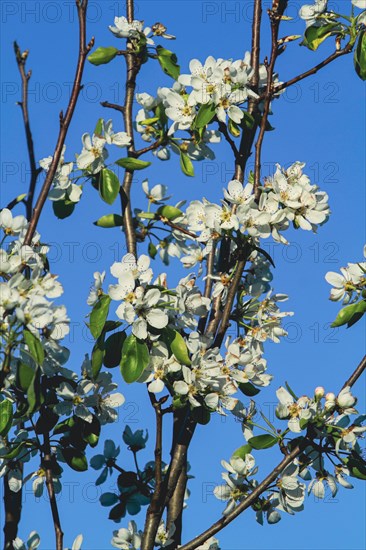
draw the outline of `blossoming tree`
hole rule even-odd
[[[255,396],[272,382],[265,357],[267,341],[279,343],[286,334],[282,321],[294,313],[281,309],[288,296],[273,291],[272,259],[263,246],[268,239],[287,246],[286,230],[319,231],[330,215],[327,193],[312,182],[302,161],[285,168],[279,165],[271,176],[265,177],[262,170],[262,144],[269,130],[273,105],[285,90],[350,53],[359,79],[366,80],[366,0],[343,1],[341,14],[332,11],[324,0],[300,7],[300,17],[305,21],[304,36],[286,35],[287,0],[274,0],[265,14],[261,0],[254,1],[251,49],[239,59],[191,59],[188,72],[183,74],[174,52],[159,44],[174,38],[160,22],[148,27],[134,17],[133,0],[127,0],[127,16],[116,17],[109,30],[120,42],[104,48],[87,41],[86,19],[88,0],[76,0],[80,37],[76,74],[67,111],[60,114],[60,129],[55,148],[48,157],[36,162],[28,110],[27,52],[14,45],[22,86],[21,109],[25,127],[31,173],[29,188],[0,211],[0,225],[2,233],[1,268],[0,474],[4,484],[4,549],[37,549],[41,538],[33,531],[25,544],[18,535],[23,485],[31,482],[36,497],[47,491],[53,520],[56,550],[63,550],[62,522],[56,498],[65,468],[83,473],[89,466],[98,472],[95,483],[101,487],[111,475],[117,480],[116,492],[103,492],[100,499],[111,520],[129,525],[113,531],[111,546],[122,549],[219,549],[218,532],[251,507],[259,523],[276,524],[284,513],[292,515],[304,509],[307,492],[323,499],[327,487],[334,496],[340,488],[352,489],[352,478],[366,480],[366,465],[359,440],[365,430],[365,416],[358,413],[352,388],[366,367],[365,357],[358,366],[346,365],[343,387],[327,392],[319,385],[311,395],[298,396],[288,384],[277,389],[276,422],[257,411]],[[42,239],[36,228],[47,200],[52,201],[55,216],[64,220],[76,212],[82,196],[91,186],[99,192],[97,200],[115,206],[117,213],[101,216],[94,225],[106,229],[119,228],[128,253],[103,271],[94,273],[94,284],[87,301],[89,309],[87,324],[95,343],[76,373],[68,363],[70,353],[62,341],[70,329],[66,308],[57,301],[64,291],[48,260],[47,234]],[[183,513],[188,495],[189,447],[199,425],[205,426],[214,415],[234,415],[241,427],[245,441],[223,460],[223,484],[218,484],[213,494],[226,503],[221,517],[190,541],[182,539]],[[213,158],[221,142],[226,142],[232,154],[232,174],[218,203],[201,198],[173,203],[165,185],[143,181],[139,206],[133,204],[131,191],[134,173],[178,154],[183,175],[193,178],[196,162]],[[122,55],[126,62],[124,105],[103,102],[103,107],[121,113],[123,128],[114,129],[110,119],[98,119],[93,133],[82,134],[82,150],[70,156],[64,145],[82,86],[84,64],[105,65]],[[103,438],[103,426],[114,422],[131,384],[145,384],[152,407],[145,414],[156,418],[155,453],[142,469],[136,457],[146,445],[147,435],[126,425],[122,437],[136,464],[135,471],[126,471],[119,461],[120,446],[110,439],[104,440],[104,452],[94,455],[91,451]],[[358,261],[325,276],[332,287],[330,299],[343,303],[332,325],[352,327],[366,312],[366,262]],[[321,51],[323,41],[334,43],[334,52],[303,73],[283,83],[276,71],[277,58],[298,40],[310,51]],[[137,93],[136,84],[143,64],[152,62],[171,78],[171,87],[160,87],[156,76],[156,95]],[[261,474],[255,460],[262,450],[276,446],[283,458],[265,475]],[[163,271],[169,260],[189,271],[171,282]],[[269,19],[271,51],[263,53],[263,17]],[[137,526],[131,517],[146,509],[145,523]],[[245,179],[247,162],[253,154],[254,168]],[[78,535],[71,548],[80,549],[83,537]],[[46,175],[41,189],[36,188],[41,171]],[[117,175],[117,167],[124,169],[122,182]],[[165,449],[170,425],[170,449]],[[25,205],[26,216],[17,213]]]

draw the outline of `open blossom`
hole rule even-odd
[[[94,174],[98,173],[104,166],[105,159],[109,156],[107,150],[105,149],[106,139],[93,134],[92,138],[88,133],[84,133],[82,137],[83,147],[82,151],[77,158],[77,165],[79,169],[88,171]]]
[[[296,401],[284,387],[281,387],[275,392],[280,402],[276,409],[276,414],[279,418],[284,419],[282,418],[288,419],[288,427],[292,432],[299,433],[303,430],[301,421],[309,421],[315,416],[317,409],[316,403],[306,396],[301,397]]]
[[[111,119],[107,121],[103,120],[102,125],[103,130],[105,139],[107,144],[113,144],[119,147],[125,147],[129,145],[131,141],[131,137],[124,131],[116,133],[113,132],[112,121]]]
[[[170,198],[166,195],[168,187],[165,185],[158,184],[149,189],[148,179],[145,179],[142,184],[143,190],[148,200],[152,203],[160,204]]]
[[[145,340],[148,336],[148,329],[150,325],[153,328],[161,329],[167,326],[169,319],[167,313],[158,307],[160,302],[161,294],[157,288],[152,288],[145,292],[143,287],[138,287],[135,291],[130,293],[117,309],[116,313],[119,318],[127,322],[132,324],[132,332],[137,338]]]
[[[124,550],[138,550],[141,546],[142,532],[137,530],[137,526],[134,521],[130,521],[127,528],[122,528],[118,530],[113,531],[113,537],[111,541],[112,546],[119,549]]]
[[[151,31],[150,27],[143,28],[144,22],[137,20],[133,20],[130,24],[125,16],[119,17],[114,17],[114,26],[109,26],[109,30],[118,38],[125,38],[129,39],[138,38],[139,34],[143,34],[147,37],[147,36]],[[151,39],[147,38],[147,43],[153,45],[154,43]]]
[[[147,284],[151,281],[153,274],[152,270],[150,267],[150,258],[144,254],[140,256],[137,261],[134,255],[129,253],[124,256],[120,262],[116,262],[112,265],[110,270],[112,275],[118,279],[118,284],[109,286],[108,293],[113,300],[120,300],[125,299],[128,294],[132,292],[135,288],[137,279],[142,284]]]
[[[340,273],[332,272],[328,272],[325,277],[327,282],[332,285],[330,296],[330,300],[335,301],[343,301],[343,304],[347,304],[356,300],[366,286],[366,262],[360,262],[358,263],[348,263],[347,267],[340,268]],[[366,259],[366,244],[364,250],[364,256]]]
[[[87,304],[91,306],[95,304],[99,297],[104,280],[105,276],[105,271],[101,272],[103,273],[96,272],[93,274],[94,280],[94,284],[91,289],[88,296],[87,300]]]
[[[9,209],[5,208],[0,211],[0,228],[4,231],[6,235],[16,235],[20,233],[27,225],[27,221],[25,217],[21,215],[13,217],[12,213]]]
[[[315,4],[307,4],[302,6],[299,12],[299,16],[306,22],[306,27],[312,26],[318,23],[319,21],[318,17],[326,11],[327,7],[328,0],[315,0]],[[357,1],[359,0],[354,0]]]

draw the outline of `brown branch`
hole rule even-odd
[[[232,308],[237,291],[243,274],[244,269],[246,264],[247,259],[244,255],[237,263],[236,269],[228,292],[227,300],[223,309],[219,330],[218,331],[214,342],[213,347],[220,347],[221,345],[228,327],[229,327],[229,321]]]
[[[117,104],[112,103],[105,101],[104,101],[100,103],[102,107],[107,108],[113,109],[118,111],[124,114],[125,110],[125,107]]]
[[[5,518],[3,532],[4,530],[4,550],[14,550],[13,542],[17,536],[19,523],[21,518],[22,504],[22,489],[16,493],[10,490],[8,481],[10,471],[4,477],[3,481],[4,489],[4,494],[3,498],[4,502]],[[19,462],[18,465],[18,469],[23,470],[23,464]]]
[[[310,76],[316,74],[320,70],[335,60],[344,55],[352,52],[353,46],[350,42],[342,49],[336,51],[327,58],[309,70],[289,80],[274,87],[273,93],[276,94],[285,89],[297,83]]]
[[[14,47],[16,60],[21,79],[22,87],[22,100],[17,104],[21,107],[26,138],[30,169],[30,182],[27,197],[24,201],[26,208],[26,216],[29,222],[32,216],[33,204],[35,190],[38,177],[41,171],[42,171],[40,167],[37,168],[36,164],[33,139],[30,124],[28,105],[28,84],[32,74],[30,69],[26,74],[25,66],[28,55],[28,51],[21,52],[18,44],[14,41]]]
[[[361,361],[358,366],[347,381],[343,385],[342,389],[348,386],[352,387],[358,379],[363,373],[366,368],[366,354]]]
[[[56,542],[56,550],[63,550],[63,533],[60,520],[57,503],[55,495],[53,480],[52,463],[52,459],[49,435],[48,433],[44,433],[44,448],[43,465],[45,469],[46,486],[49,498],[54,527]]]
[[[58,166],[70,123],[72,119],[80,92],[82,87],[81,84],[86,58],[94,43],[94,38],[86,45],[86,16],[88,0],[76,0],[79,24],[79,54],[74,82],[70,99],[65,116],[60,117],[60,129],[52,161],[44,183],[35,206],[24,241],[24,245],[30,245],[34,234],[36,230],[39,219],[50,189]]]
[[[258,498],[277,478],[288,465],[301,454],[303,448],[309,444],[309,440],[304,438],[303,442],[297,446],[287,455],[283,459],[252,492],[249,496],[242,501],[234,510],[214,523],[213,525],[189,542],[180,547],[180,550],[193,550],[202,544],[212,536],[216,534],[252,505]],[[365,356],[343,387],[348,386],[352,387],[362,373],[366,368],[366,359]]]
[[[158,140],[152,144],[151,145],[136,151],[135,152],[135,157],[138,158],[148,152],[155,150],[162,144],[161,140]]]
[[[180,419],[178,427],[179,433],[177,437],[174,429],[172,449],[172,458],[160,492],[156,499],[152,499],[146,515],[144,534],[141,547],[141,550],[153,550],[157,530],[159,525],[165,508],[169,503],[173,496],[177,486],[179,478],[186,462],[188,449],[196,427],[196,422],[189,416],[189,410],[184,409],[179,413]],[[182,419],[182,414],[185,418],[184,422]]]
[[[254,75],[251,83],[255,91],[259,90],[258,89],[259,77],[260,53],[261,24],[262,12],[262,0],[255,0],[253,20],[252,35],[251,65],[254,71]]]
[[[279,0],[274,0],[272,10],[268,10],[271,26],[271,39],[272,39],[270,60],[267,66],[267,83],[264,104],[264,109],[260,125],[260,129],[255,148],[255,159],[254,182],[254,191],[256,200],[258,200],[260,195],[261,156],[262,147],[270,110],[271,101],[273,97],[273,79],[275,64],[279,54],[278,45],[278,37],[281,19],[287,4],[287,1]]]
[[[155,492],[160,492],[162,481],[162,415],[161,404],[156,398],[154,394],[148,391],[151,403],[155,411],[156,421],[156,430],[155,457]]]
[[[166,218],[162,217],[161,220],[165,225],[167,225],[173,229],[179,231],[195,240],[197,239],[197,235],[174,223]]]

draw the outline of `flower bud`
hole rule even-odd
[[[355,397],[351,394],[349,385],[340,392],[337,398],[337,403],[340,407],[345,409],[353,407],[357,401]]]
[[[335,409],[336,401],[336,397],[334,393],[327,393],[325,397],[326,400],[325,405],[325,409],[328,410],[332,410],[334,407]]]
[[[319,386],[315,388],[314,393],[314,394],[318,401],[319,400],[323,398],[325,394],[325,390],[324,387],[320,386]]]

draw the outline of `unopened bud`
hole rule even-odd
[[[314,391],[314,394],[317,399],[319,399],[323,398],[325,394],[325,390],[324,387],[320,386],[318,387],[316,387]]]

